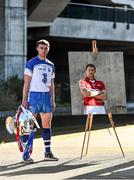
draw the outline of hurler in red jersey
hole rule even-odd
[[[106,90],[105,85],[102,81],[98,80],[96,80],[94,76],[96,71],[96,67],[92,64],[88,64],[86,67],[86,75],[85,79],[81,79],[79,82],[79,85],[82,96],[83,94],[84,108],[84,114],[90,114],[88,113],[99,114],[104,114],[106,113],[104,105],[104,100],[106,100]]]

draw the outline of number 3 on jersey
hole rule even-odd
[[[42,74],[43,78],[42,81],[44,84],[47,83],[47,74],[45,73]]]

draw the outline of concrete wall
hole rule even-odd
[[[79,80],[84,77],[84,70],[86,66],[89,63],[94,63],[97,69],[96,75],[96,79],[101,80],[103,80],[105,84],[107,89],[108,99],[106,102],[106,110],[110,110],[114,113],[126,113],[126,94],[125,87],[124,68],[123,53],[121,52],[101,52],[97,55],[94,55],[90,52],[69,52],[69,64],[70,78],[71,94],[72,114],[83,114],[83,107],[82,96],[81,96],[79,88],[78,83]]]
[[[26,27],[27,21],[27,15],[26,0],[4,0],[6,1],[1,1],[0,22],[0,41],[2,45],[2,48],[0,45],[0,65],[3,69],[0,73],[0,79],[6,79],[12,76],[17,75],[18,75],[19,78],[23,78],[24,64],[26,60],[26,50],[27,44],[26,46],[27,29],[27,25]]]
[[[69,2],[69,0],[41,0],[41,2],[39,4],[30,15],[28,18],[29,21],[36,21],[51,22],[56,18]]]
[[[92,20],[73,19],[69,18],[56,18],[51,27],[50,28],[50,36],[66,37],[75,38],[93,39],[112,40],[128,41],[132,41],[133,43],[134,39],[133,33],[134,31],[134,26],[132,23],[129,30],[126,29],[126,24],[124,23],[117,23],[117,28],[115,29],[113,29],[113,22],[96,21]]]
[[[54,21],[54,20],[60,13],[65,7],[69,2],[69,0],[41,0],[37,7],[34,10],[29,16],[28,19],[28,27],[48,26],[52,24],[49,24]]]

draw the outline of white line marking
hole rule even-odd
[[[129,169],[134,169],[134,165],[132,166],[120,169],[113,171],[102,174],[98,175],[100,176],[104,176],[111,175],[113,173],[124,171],[131,170]]]

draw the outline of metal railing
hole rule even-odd
[[[69,3],[68,5],[62,12],[59,16],[60,17],[70,18],[79,19],[86,19],[102,21],[110,21],[124,23],[129,23],[134,24],[134,10],[129,8],[123,7],[117,7],[107,6],[95,5],[75,3]]]

